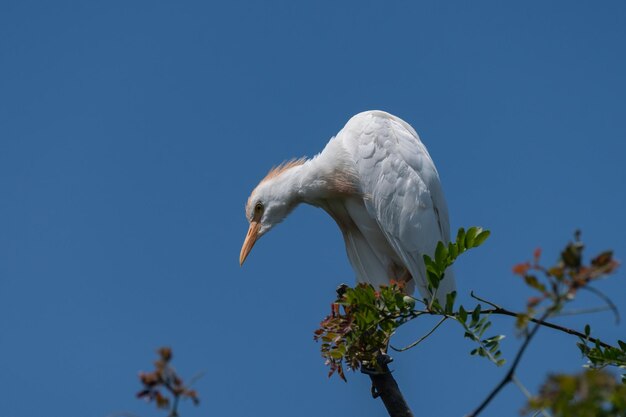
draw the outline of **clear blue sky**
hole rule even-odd
[[[99,417],[124,410],[144,416],[163,415],[133,397],[138,388],[137,371],[150,369],[156,347],[172,345],[178,370],[185,376],[208,372],[196,385],[203,402],[199,408],[183,403],[182,416],[384,416],[382,404],[370,398],[367,377],[349,373],[349,384],[328,378],[312,332],[328,310],[337,283],[354,283],[339,230],[324,212],[304,206],[257,244],[243,269],[237,259],[247,227],[243,208],[249,192],[271,166],[287,158],[316,154],[355,112],[379,108],[401,116],[417,129],[439,168],[450,208],[452,227],[483,225],[494,233],[483,249],[464,257],[457,266],[458,286],[466,305],[470,289],[511,308],[520,309],[529,293],[510,272],[512,264],[530,257],[534,247],[543,246],[546,260],[553,260],[576,228],[581,228],[591,253],[613,247],[619,259],[626,259],[626,167],[626,7],[623,2],[391,1],[244,2],[170,1],[47,2],[3,0],[0,4],[0,394],[1,417],[57,415]],[[418,416],[460,416],[474,408],[505,371],[467,354],[473,346],[452,323],[419,348],[395,357],[396,376]],[[520,368],[521,379],[534,391],[546,371],[577,371],[582,363],[573,339],[545,330]],[[607,341],[626,337],[626,325],[615,326],[609,313],[561,321],[581,328],[586,321]],[[483,415],[515,415],[524,401],[520,392],[510,386]],[[624,273],[598,285],[626,312]],[[428,328],[425,322],[401,331],[398,343],[416,338]],[[519,341],[512,336],[503,342],[504,355],[511,358]],[[496,331],[512,334],[511,320],[496,320]],[[581,305],[598,304],[588,296]]]

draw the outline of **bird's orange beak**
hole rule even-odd
[[[258,233],[261,225],[260,222],[252,221],[243,244],[240,254],[240,265],[244,265],[243,264],[248,255],[258,238]]]

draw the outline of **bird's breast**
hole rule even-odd
[[[355,198],[328,200],[319,205],[334,219],[342,233],[350,261],[356,273],[358,281],[371,283],[375,285],[388,284],[390,279],[398,280],[397,273],[399,269],[405,269],[401,260],[390,245],[377,222],[369,213],[362,199]]]

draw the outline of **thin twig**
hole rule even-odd
[[[201,371],[197,373],[190,378],[188,383],[186,384],[186,388],[190,388],[193,385],[199,380],[206,374],[206,371]]]
[[[173,402],[168,417],[178,417],[178,411],[177,411],[179,403],[181,393],[174,388],[168,381],[164,381],[163,385],[164,385],[167,390],[172,394],[173,398]]]
[[[600,340],[584,334],[576,330],[559,325],[543,320],[544,319],[529,318],[528,320],[539,325],[561,331],[562,332],[580,337],[580,338],[585,339],[595,344],[599,344],[601,346],[606,348],[614,347]],[[519,313],[512,312],[503,308],[496,308],[498,309],[485,310],[481,311],[481,314],[488,314],[505,315],[513,317],[518,317]],[[546,316],[545,312],[543,316]]]
[[[512,382],[517,386],[527,399],[527,400],[531,400],[532,399],[532,395],[528,389],[524,386],[516,375],[512,375]],[[535,416],[541,414],[545,417],[551,417],[550,413],[544,409],[542,407],[535,415]]]
[[[471,297],[477,300],[485,303],[488,304],[496,309],[502,309],[502,307],[494,303],[482,298],[477,296],[472,290],[470,293],[470,295]]]
[[[611,308],[607,306],[592,308],[584,309],[577,309],[565,310],[560,312],[556,314],[554,314],[554,317],[569,316],[577,315],[588,314],[607,311],[611,310]]]
[[[576,330],[537,318],[528,317],[529,321],[540,325],[572,335],[574,335],[606,348],[611,348],[613,346],[593,337],[585,335],[585,334]],[[519,313],[508,310],[484,299],[478,297],[472,294],[472,297],[478,300],[495,307],[494,309],[481,310],[479,314],[487,314],[504,315],[512,317],[517,317],[526,313]],[[412,319],[422,314],[439,315],[440,313],[424,310],[418,310],[419,314],[409,318]],[[560,315],[566,315],[561,313]]]
[[[591,292],[603,300],[613,312],[616,320],[616,324],[619,324],[620,320],[620,316],[619,311],[616,306],[611,299],[599,290],[595,288],[588,286],[584,286],[579,289],[586,290]]]
[[[580,337],[605,348],[610,348],[612,346],[597,339],[586,335],[578,331],[540,319],[529,317],[528,320],[534,323],[566,333]],[[505,315],[513,317],[517,317],[525,313],[517,313],[506,309],[494,303],[475,295],[473,290],[470,295],[475,299],[490,305],[494,309],[482,310],[479,314],[488,314]],[[609,299],[606,304],[613,304]],[[602,293],[598,294],[596,292],[592,291],[601,297]],[[589,289],[592,287],[581,287]],[[561,313],[560,315],[565,315]]]
[[[169,417],[179,417],[178,412],[177,412],[180,396],[175,394],[171,410],[170,411]]]
[[[400,352],[405,351],[414,347],[426,339],[432,334],[433,334],[435,330],[449,318],[449,316],[444,316],[432,329],[419,339],[407,346],[403,348],[395,348],[394,346],[390,345],[391,348],[395,351]]]
[[[475,417],[480,414],[480,413],[507,384],[511,382],[515,371],[530,342],[542,325],[541,323],[536,323],[536,324],[531,331],[526,337],[515,357],[508,371],[504,377],[485,399],[468,417]],[[552,309],[545,312],[542,316],[540,320],[542,322],[550,315],[553,310]]]

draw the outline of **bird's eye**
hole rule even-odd
[[[263,205],[261,203],[257,203],[255,206],[255,213],[261,213],[263,210]]]

